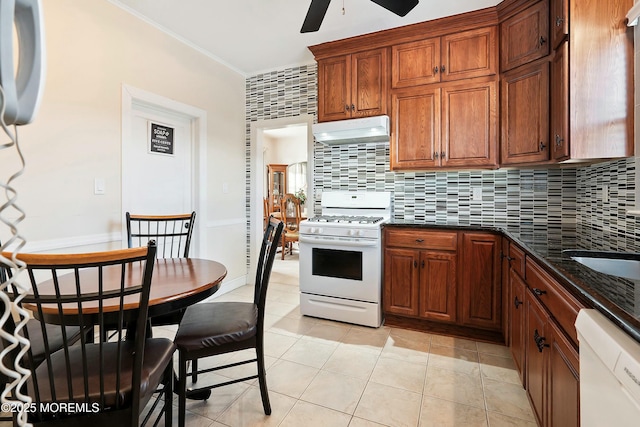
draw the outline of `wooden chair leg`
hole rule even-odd
[[[272,411],[268,394],[268,390],[266,382],[266,371],[264,367],[263,338],[262,340],[260,336],[256,346],[257,366],[259,383],[260,389],[264,412],[266,415],[270,415]]]

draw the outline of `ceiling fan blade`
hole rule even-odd
[[[330,2],[330,0],[312,0],[308,11],[304,21],[300,32],[302,33],[313,32],[318,31],[324,18]]]
[[[390,11],[399,16],[403,17],[409,13],[419,2],[418,0],[370,0],[373,2]]]

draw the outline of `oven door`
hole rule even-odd
[[[300,235],[299,246],[300,290],[304,293],[379,303],[381,299],[381,248],[379,239],[347,238]]]

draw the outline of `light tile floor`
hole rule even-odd
[[[302,426],[306,427],[323,426],[377,427],[476,426],[536,426],[530,406],[507,348],[503,346],[383,326],[376,329],[302,316],[299,309],[298,261],[295,253],[284,260],[276,258],[269,287],[265,320],[265,356],[272,415],[264,416],[257,380],[216,389],[207,401],[187,401],[187,425],[192,427]],[[198,383],[203,384],[255,371],[254,363],[200,376]],[[216,299],[251,301],[254,288],[246,285]],[[199,361],[201,367],[241,360],[242,354],[220,356]],[[176,327],[154,329],[155,336],[173,337]],[[174,399],[174,425],[177,425],[177,400]]]
[[[503,346],[383,326],[376,329],[302,316],[299,309],[298,263],[296,253],[281,261],[278,255],[274,265],[267,297],[265,343],[267,378],[273,414],[264,416],[257,381],[215,389],[211,398],[203,402],[187,402],[187,425],[195,427],[296,426],[348,426],[355,427],[386,426],[398,427],[455,426],[536,426],[531,409],[508,349]],[[251,300],[254,288],[246,286],[220,296],[218,300]],[[218,375],[208,374],[213,378],[231,377],[239,372],[254,369],[253,364]],[[240,358],[234,356],[218,358],[208,363],[220,363]],[[176,329],[166,329],[158,332],[170,336]],[[174,425],[177,421],[177,405],[174,409]],[[208,379],[202,376],[202,384]]]

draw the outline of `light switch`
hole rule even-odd
[[[482,188],[480,187],[474,187],[473,190],[472,197],[473,201],[482,201]]]
[[[104,195],[105,193],[105,179],[103,178],[95,178],[94,181],[94,194],[97,195]]]

